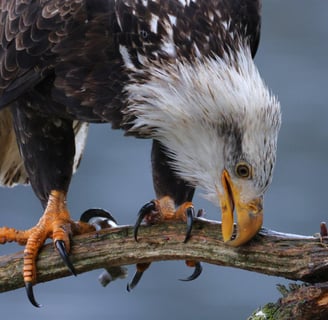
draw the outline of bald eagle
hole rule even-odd
[[[0,180],[3,186],[29,182],[44,207],[44,213],[35,227],[22,231],[4,227],[0,229],[0,242],[15,241],[25,245],[23,273],[28,295],[32,303],[38,306],[33,296],[32,286],[36,280],[36,257],[46,238],[52,238],[59,252],[72,270],[67,254],[70,248],[69,235],[90,231],[85,224],[77,224],[72,221],[66,206],[66,198],[72,174],[76,169],[83,151],[88,123],[111,123],[112,127],[125,130],[127,135],[153,139],[152,164],[154,187],[157,199],[148,209],[165,212],[167,204],[183,217],[191,207],[195,187],[201,188],[208,199],[221,207],[223,239],[228,245],[239,246],[250,240],[262,226],[263,196],[271,181],[276,155],[277,137],[281,120],[279,103],[264,84],[253,61],[258,46],[260,34],[260,0],[0,0]],[[236,210],[238,231],[233,235],[234,210]]]

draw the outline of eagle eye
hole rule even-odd
[[[252,177],[252,169],[251,165],[246,162],[242,161],[237,164],[235,168],[235,172],[238,177],[244,179],[251,179]]]

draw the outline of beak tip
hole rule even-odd
[[[263,218],[263,212],[259,212],[255,214],[253,212],[249,212],[246,216],[245,214],[243,219],[239,219],[237,225],[237,233],[235,237],[233,239],[224,237],[223,238],[224,243],[225,243],[230,246],[237,247],[243,245],[247,243],[254,238],[254,236],[258,233],[262,226]]]
[[[218,193],[218,196],[221,208],[222,220],[222,237],[225,244],[236,247],[245,244],[253,238],[261,228],[263,220],[263,196],[256,196],[252,199],[247,201],[241,199],[241,191],[239,186],[235,185],[227,170],[223,170],[221,180],[223,191],[222,193]],[[233,238],[234,230],[234,211],[236,212],[237,218],[237,225],[235,235]]]

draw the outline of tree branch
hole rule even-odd
[[[163,223],[149,227],[141,227],[139,231],[139,242],[134,242],[132,226],[123,226],[118,228],[102,230],[98,232],[74,237],[72,242],[71,259],[78,273],[82,273],[95,269],[139,263],[163,260],[196,260],[218,265],[229,266],[290,279],[311,282],[321,282],[328,281],[328,251],[319,238],[279,233],[263,229],[255,239],[248,244],[239,248],[229,247],[222,242],[220,223],[202,219],[195,221],[191,239],[187,243],[183,243],[185,231],[185,224],[179,222],[173,223]],[[0,292],[16,289],[23,286],[22,274],[23,252],[0,257]],[[37,264],[38,272],[37,277],[39,283],[71,275],[57,254],[53,254],[54,250],[52,245],[46,245],[40,252]]]
[[[264,229],[248,244],[239,248],[230,247],[222,242],[221,227],[220,223],[198,218],[194,224],[191,238],[187,243],[183,243],[186,227],[184,223],[162,223],[150,227],[144,226],[139,229],[139,242],[134,242],[132,226],[123,226],[113,229],[107,229],[73,238],[70,256],[78,274],[96,269],[163,260],[193,260],[206,262],[211,264],[228,266],[291,279],[315,283],[328,281],[328,250],[320,237],[310,237],[279,233]],[[0,257],[0,292],[13,290],[24,286],[22,276],[23,252]],[[37,264],[38,273],[37,278],[39,283],[71,275],[57,254],[53,254],[55,249],[48,243],[40,252]],[[320,287],[324,294],[320,296],[320,303],[325,307],[328,303],[328,290],[323,283]]]

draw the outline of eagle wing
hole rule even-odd
[[[49,81],[53,99],[64,106],[63,115],[89,122],[111,122],[114,128],[121,127],[122,111],[126,105],[124,98],[124,86],[131,78],[131,70],[127,70],[127,60],[138,70],[142,69],[142,60],[170,59],[166,44],[168,32],[172,32],[172,44],[176,46],[178,56],[189,59],[198,54],[205,56],[212,54],[222,55],[235,40],[229,35],[237,32],[248,38],[252,54],[255,55],[259,41],[260,27],[260,1],[252,0],[219,0],[186,2],[186,6],[179,0],[163,0],[138,2],[134,0],[50,0],[46,1],[36,0],[0,1],[0,108],[6,106],[23,94],[45,80]],[[121,50],[123,47],[126,51],[125,58]]]
[[[13,186],[17,184],[27,184],[29,180],[16,140],[16,136],[12,121],[12,114],[8,108],[4,108],[27,91],[33,88],[53,73],[53,68],[58,61],[56,55],[52,50],[70,32],[74,19],[78,19],[78,14],[81,10],[81,1],[50,1],[42,7],[39,1],[32,1],[19,0],[15,1],[0,1],[0,110],[0,144],[1,148],[0,159],[0,185]],[[84,149],[87,136],[88,123],[80,121],[73,121],[76,151],[73,168],[74,173],[80,162]]]
[[[117,43],[114,43],[114,37],[121,37],[121,31],[116,21],[115,7],[119,7],[120,1],[101,0],[96,1],[80,0],[67,1],[63,0],[51,0],[46,2],[38,0],[0,1],[0,108],[5,107],[30,90],[42,90],[61,106],[56,111],[57,115],[65,118],[78,119],[87,122],[98,122],[111,121],[114,127],[118,127],[121,121],[121,113],[122,103],[121,94],[123,83],[128,80],[128,76],[123,71],[122,61]]]
[[[24,166],[24,162],[19,151],[18,145],[16,140],[16,136],[12,121],[12,113],[7,109],[0,110],[0,144],[1,148],[0,157],[0,185],[10,186],[14,186],[18,184],[28,184],[29,182],[28,176]],[[73,126],[75,137],[75,141],[76,149],[73,168],[73,172],[76,171],[80,163],[83,153],[86,141],[88,129],[88,123],[78,121],[74,121]]]

